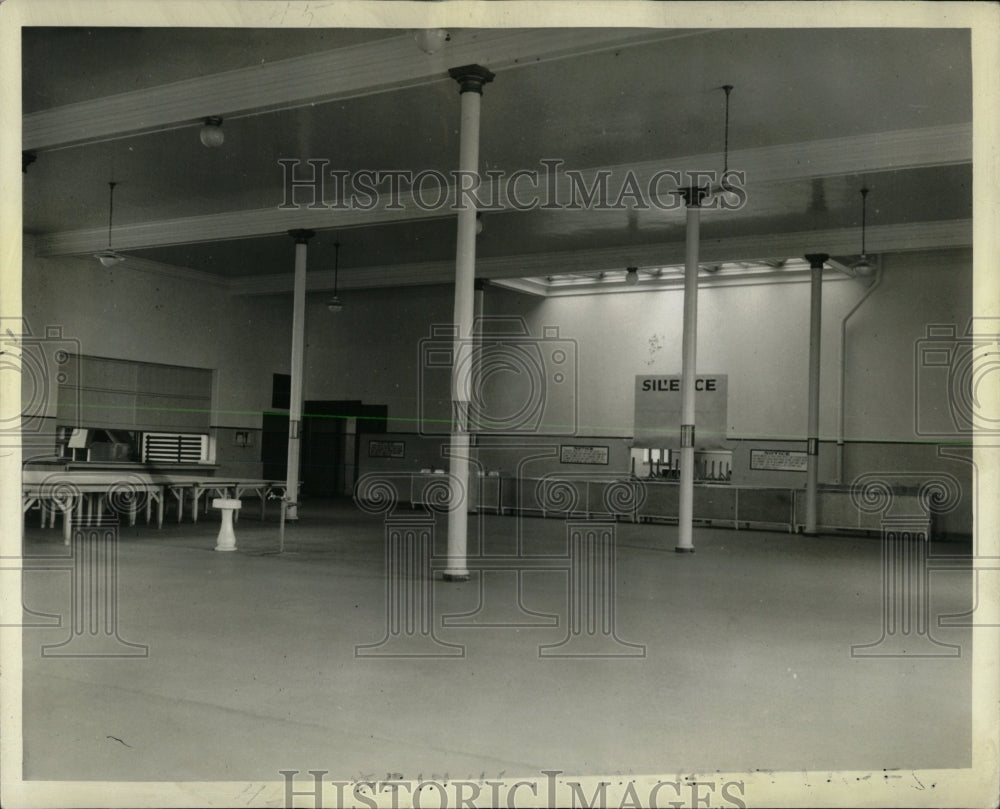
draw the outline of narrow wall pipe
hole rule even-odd
[[[881,283],[882,277],[881,262],[876,270],[875,278],[863,295],[841,321],[839,388],[838,400],[839,404],[839,421],[838,428],[835,482],[839,484],[843,483],[844,462],[844,454],[846,427],[846,361],[845,357],[848,321],[855,314]]]
[[[822,278],[824,262],[829,258],[828,254],[808,254],[804,257],[810,262],[811,272],[809,355],[809,367],[807,445],[806,518],[804,533],[811,535],[817,532],[818,511],[819,411],[822,307]]]

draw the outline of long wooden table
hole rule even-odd
[[[212,477],[186,474],[106,471],[25,470],[22,474],[22,508],[25,513],[37,504],[42,514],[42,523],[54,526],[56,513],[62,512],[64,542],[69,545],[73,518],[85,524],[101,519],[106,507],[119,514],[128,513],[130,525],[134,525],[139,507],[144,499],[147,523],[151,522],[153,506],[156,507],[157,527],[162,529],[166,500],[171,496],[177,504],[178,523],[183,520],[185,500],[190,502],[192,521],[197,522],[201,495],[215,492],[219,497],[241,499],[245,494],[252,493],[260,499],[260,518],[264,520],[267,498],[274,491],[285,497],[286,481],[243,478]]]

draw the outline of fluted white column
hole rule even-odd
[[[298,520],[297,511],[301,441],[301,428],[303,389],[304,357],[305,306],[307,243],[315,234],[312,230],[299,229],[288,231],[295,240],[295,258],[293,296],[292,346],[290,375],[289,434],[287,457],[286,495],[290,500],[285,516],[285,520]]]
[[[681,389],[682,405],[680,435],[680,478],[677,552],[693,552],[693,499],[696,398],[696,378],[697,314],[700,228],[700,204],[707,192],[706,188],[692,186],[681,190],[686,202],[686,242],[683,302],[682,351],[682,372]]]
[[[483,85],[493,80],[493,73],[478,64],[450,69],[449,74],[459,83],[461,100],[461,121],[459,165],[460,177],[456,201],[458,210],[457,231],[453,367],[451,399],[453,408],[450,447],[451,495],[448,515],[447,564],[443,577],[447,580],[465,581],[469,578],[466,559],[467,551],[469,464],[470,437],[469,412],[472,360],[476,247],[476,206],[474,196],[462,194],[461,188],[472,189],[476,184],[473,180],[478,177],[480,114]]]

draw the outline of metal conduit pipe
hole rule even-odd
[[[835,482],[839,484],[843,483],[845,434],[846,430],[846,362],[845,358],[847,326],[851,318],[879,286],[882,279],[882,269],[880,260],[876,269],[875,278],[863,295],[844,317],[841,324],[839,383],[838,405],[839,409],[839,421],[837,439],[836,468]]]

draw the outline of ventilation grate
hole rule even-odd
[[[147,463],[194,463],[206,461],[207,441],[207,436],[198,434],[145,433],[143,444],[143,460]]]

